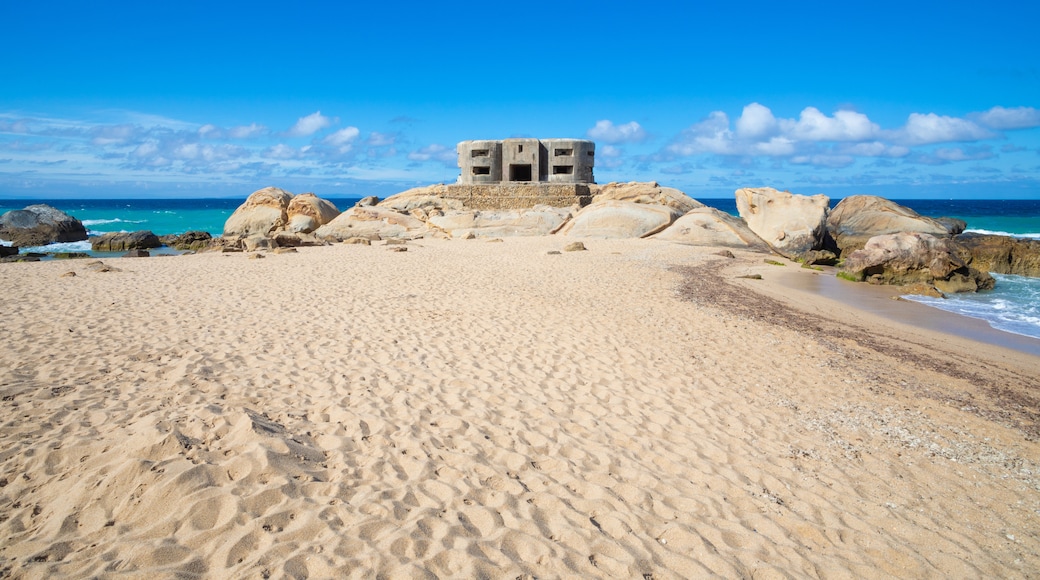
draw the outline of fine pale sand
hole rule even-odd
[[[805,291],[797,281],[823,273],[766,264],[757,253],[722,259],[710,250],[645,240],[586,241],[589,251],[548,254],[565,243],[549,237],[410,242],[403,253],[382,245],[303,248],[297,254],[222,254],[106,261],[108,272],[81,260],[0,265],[3,312],[0,322],[0,577],[239,578],[587,577],[632,578],[753,577],[902,578],[1035,577],[1040,574],[1040,357],[912,327]],[[911,322],[924,306],[901,302]]]

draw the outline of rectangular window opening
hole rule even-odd
[[[569,165],[553,165],[552,171],[554,175],[569,175],[573,174],[574,167]]]
[[[475,149],[471,151],[471,158],[482,157],[487,157],[489,154],[489,150],[485,149]]]
[[[587,154],[590,157],[594,156],[594,152],[592,151],[588,151]]]
[[[509,181],[529,182],[532,181],[532,166],[529,164],[511,164],[509,167]]]
[[[558,148],[554,151],[555,156],[573,156],[573,149],[564,149]]]
[[[523,151],[523,145],[521,144],[519,145],[518,146],[518,153],[522,153]]]
[[[487,166],[473,166],[472,171],[473,175],[490,175],[491,168]]]

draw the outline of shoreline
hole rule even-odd
[[[0,265],[0,285],[9,307],[0,414],[0,569],[28,577],[120,574],[341,577],[366,575],[668,577],[781,575],[887,577],[1033,576],[1040,571],[1040,442],[1031,394],[1040,390],[1040,358],[886,320],[786,286],[779,269],[744,251],[734,261],[713,255],[714,250],[648,240],[583,240],[589,251],[550,255],[569,241],[547,237],[486,240],[416,240],[397,253],[380,244],[307,247],[285,254],[200,254],[155,260],[109,258],[110,271],[90,271],[82,261]],[[80,298],[60,308],[52,305],[71,294]],[[764,280],[735,278],[759,270]]]

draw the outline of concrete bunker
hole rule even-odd
[[[496,141],[490,140],[463,141],[457,145],[459,172],[458,184],[558,183],[565,184],[595,183],[593,173],[595,145],[592,141],[572,139],[549,139],[545,140],[519,138]]]

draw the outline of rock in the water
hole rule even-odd
[[[311,233],[321,226],[333,220],[340,212],[334,204],[311,193],[304,193],[292,197],[286,209],[288,223],[285,229],[290,232],[303,233]]]
[[[1015,238],[1007,236],[969,233],[957,236],[955,240],[969,252],[971,257],[971,266],[977,269],[994,273],[1036,277],[1040,277],[1040,240]]]
[[[691,198],[680,190],[661,186],[656,182],[630,182],[626,183],[612,182],[604,185],[592,184],[588,185],[592,196],[592,203],[602,202],[612,200],[655,205],[665,205],[674,209],[681,215],[698,208],[704,207],[703,204]]]
[[[920,233],[897,233],[873,237],[860,249],[847,256],[841,269],[846,275],[878,284],[905,285],[919,283],[931,284],[944,293],[967,292],[992,288],[996,282],[989,274],[971,267],[963,257],[964,249],[958,246],[953,240]]]
[[[293,197],[291,193],[274,187],[267,187],[252,193],[243,204],[238,207],[225,223],[223,235],[227,237],[256,235],[254,234],[266,235],[275,230],[285,227],[288,223],[287,209]]]
[[[843,256],[863,247],[869,238],[880,235],[904,232],[918,232],[940,237],[947,236],[964,228],[964,222],[957,220],[943,221],[922,216],[911,209],[881,197],[866,195],[854,195],[842,199],[830,213],[827,219],[827,228],[828,232]]]
[[[160,241],[167,246],[179,250],[187,250],[196,251],[208,248],[212,242],[212,235],[204,231],[189,231],[182,234],[173,234],[160,236]]]
[[[738,212],[750,228],[777,252],[790,259],[801,259],[803,254],[811,250],[822,249],[829,206],[829,198],[823,195],[804,196],[778,191],[772,188],[744,188],[736,191],[735,195]]]
[[[20,249],[16,246],[6,246],[0,245],[0,258],[5,257],[18,255]]]
[[[102,234],[91,239],[91,250],[96,251],[117,252],[138,249],[144,249],[157,248],[163,245],[159,237],[150,231],[135,231],[133,232],[114,232]]]
[[[574,237],[607,238],[639,238],[652,235],[671,225],[681,214],[674,208],[663,205],[655,205],[613,200],[608,200],[591,204],[582,209],[559,230],[559,234]]]
[[[318,228],[314,233],[317,237],[341,241],[355,237],[362,237],[372,239],[386,239],[391,238],[414,239],[423,237],[430,230],[425,223],[414,217],[383,206],[356,206],[342,213],[330,222]]]
[[[13,210],[0,215],[0,239],[11,242],[15,246],[38,246],[61,242],[83,241],[87,239],[86,229],[79,220],[60,210],[44,204],[29,205],[21,210]]]
[[[769,251],[768,245],[756,234],[751,230],[743,220],[711,207],[704,206],[690,211],[679,218],[665,230],[652,236],[656,239],[696,246],[723,247],[730,247],[762,251]]]
[[[454,238],[465,238],[468,234],[475,238],[490,238],[506,236],[540,236],[547,235],[559,228],[571,215],[570,210],[566,208],[559,208],[541,205],[530,209],[502,210],[448,210],[439,215],[431,215],[428,219],[430,224],[447,232]]]

